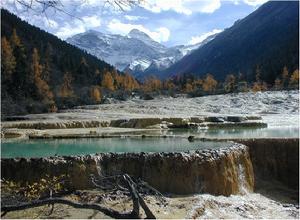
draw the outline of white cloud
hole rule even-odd
[[[243,0],[243,2],[249,5],[253,6],[257,6],[263,4],[269,0]]]
[[[170,36],[170,30],[164,27],[160,27],[156,29],[153,31],[151,31],[143,26],[144,25],[136,24],[123,23],[117,19],[113,19],[107,26],[110,32],[119,34],[123,35],[127,35],[132,29],[137,29],[145,33],[151,37],[154,40],[158,42],[163,42],[168,41],[168,40]]]
[[[206,39],[208,37],[214,34],[216,34],[221,32],[223,31],[219,29],[215,29],[211,31],[198,36],[193,36],[189,42],[187,43],[191,45],[199,43]]]
[[[57,36],[62,39],[66,39],[66,38],[76,34],[81,33],[85,31],[85,29],[83,25],[76,26],[74,25],[70,25],[69,23],[65,23],[65,25],[63,27],[59,28],[59,30],[54,34]]]
[[[101,20],[95,15],[93,16],[84,16],[82,19],[84,23],[85,27],[89,28],[93,28],[101,26]]]
[[[136,16],[128,15],[123,16],[128,20],[131,21],[136,21],[142,19],[146,19],[146,17],[142,16]]]
[[[174,11],[178,13],[189,15],[195,12],[208,13],[212,13],[216,10],[221,6],[221,4],[220,0],[168,0],[148,0],[144,2],[143,1],[142,7],[155,13],[159,13],[163,11],[173,10]]]
[[[55,34],[59,37],[63,39],[65,39],[73,35],[87,31],[89,29],[95,28],[101,26],[101,20],[95,15],[93,16],[86,16],[82,17],[82,20],[74,20],[70,23],[65,22],[64,24],[65,25],[58,29],[58,30]]]

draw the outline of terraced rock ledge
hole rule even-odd
[[[103,153],[94,155],[65,157],[34,158],[28,159],[23,158],[15,159],[2,159],[1,164],[2,178],[22,182],[33,182],[41,178],[47,174],[51,176],[68,175],[70,180],[70,187],[77,189],[86,189],[92,186],[90,182],[90,174],[99,175],[110,175],[123,173],[127,173],[137,178],[141,178],[162,192],[168,192],[177,194],[208,193],[218,195],[228,195],[240,193],[241,187],[245,187],[251,192],[254,187],[254,178],[252,165],[247,147],[241,144],[232,143],[230,147],[226,148],[196,151],[192,152],[178,153],[126,153],[122,154],[108,153]]]

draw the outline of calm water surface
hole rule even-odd
[[[205,141],[207,142],[199,141],[190,142],[185,138],[110,138],[84,138],[80,139],[46,139],[27,140],[8,142],[2,143],[1,150],[2,158],[27,157],[44,157],[58,155],[81,155],[98,153],[109,152],[115,152],[119,153],[126,152],[180,152],[199,149],[225,147],[231,144],[227,142],[217,142]]]

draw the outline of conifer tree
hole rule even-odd
[[[224,84],[224,90],[227,92],[233,92],[235,88],[236,82],[236,78],[233,74],[229,74],[228,76],[227,74]]]
[[[64,76],[63,77],[63,82],[59,90],[59,96],[64,98],[68,98],[73,96],[74,94],[73,89],[71,84],[72,84],[73,79],[72,75],[68,72],[65,72]]]
[[[2,37],[1,40],[1,64],[2,80],[5,81],[11,81],[13,72],[14,72],[16,65],[16,61],[14,56],[13,53],[12,47],[10,46],[10,42],[5,38],[7,37]]]
[[[29,81],[28,71],[27,58],[24,46],[21,41],[18,35],[17,34],[16,29],[13,29],[13,32],[10,39],[11,46],[13,50],[13,54],[15,58],[16,62],[16,65],[12,79],[13,81],[12,90],[16,97],[23,97],[27,95],[27,91],[31,91],[31,87]]]
[[[114,91],[115,90],[113,77],[112,76],[110,72],[108,71],[106,71],[103,76],[103,78],[101,84],[102,87],[111,91]]]
[[[42,79],[43,71],[43,67],[40,63],[40,58],[39,56],[38,51],[35,47],[33,50],[32,58],[31,69],[30,79],[35,86],[37,91],[37,93],[41,100],[53,110],[54,108],[54,96],[48,85],[46,81]]]
[[[289,79],[288,78],[289,74],[288,70],[286,66],[285,65],[282,71],[281,77],[282,87],[285,88],[287,87],[289,83]]]

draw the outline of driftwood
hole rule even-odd
[[[15,205],[10,205],[6,206],[2,205],[1,210],[1,217],[5,216],[8,212],[21,210],[47,205],[51,206],[51,211],[46,215],[51,215],[54,208],[54,204],[63,204],[71,206],[75,208],[86,209],[91,209],[99,211],[108,216],[114,218],[122,219],[135,218],[140,218],[140,206],[144,211],[147,218],[154,219],[156,218],[142,197],[139,193],[137,189],[139,184],[135,183],[132,178],[127,174],[106,177],[97,180],[94,176],[91,176],[91,181],[94,185],[94,186],[103,190],[111,191],[120,190],[130,194],[131,199],[133,203],[133,209],[128,212],[120,212],[110,208],[105,207],[95,203],[80,203],[61,198],[52,198],[52,189],[50,192],[49,198],[45,198],[32,201]],[[157,190],[142,182],[142,185],[147,187],[156,192],[160,194]],[[108,185],[107,180],[114,180],[114,183],[110,182],[110,186],[103,186],[104,182],[104,185]],[[123,182],[125,186],[121,186]]]

